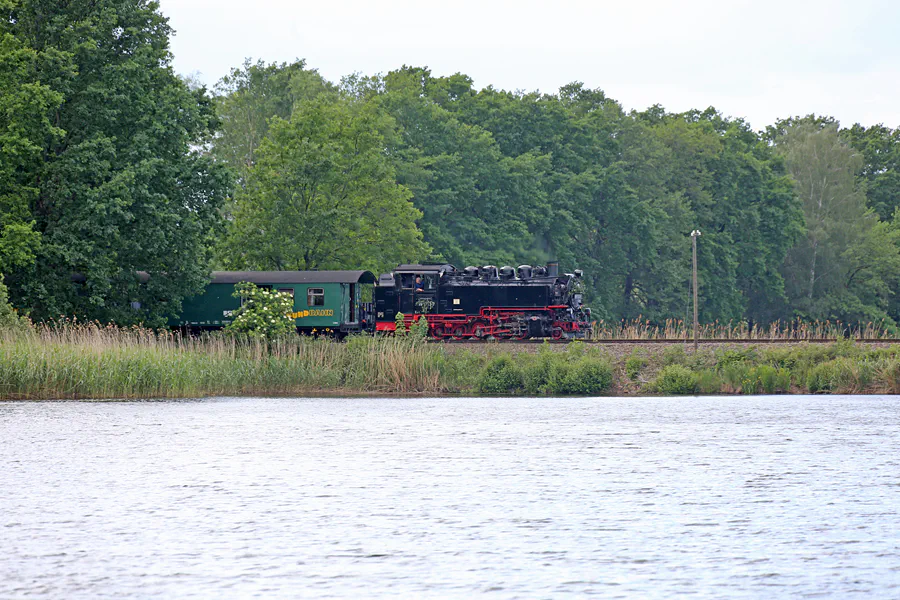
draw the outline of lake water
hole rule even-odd
[[[0,598],[400,598],[423,597],[559,598],[595,595],[607,598],[900,598],[900,397],[782,396],[776,397],[540,399],[271,399],[243,398],[121,403],[0,403]]]

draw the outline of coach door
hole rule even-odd
[[[351,283],[348,287],[349,287],[349,314],[348,321],[352,324],[357,324],[359,319],[358,318],[357,306],[356,289],[356,284]]]

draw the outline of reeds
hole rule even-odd
[[[271,341],[215,335],[195,337],[140,328],[122,329],[114,327],[69,322],[38,326],[28,331],[0,332],[0,398],[155,398],[221,395],[302,395],[315,392],[350,393],[444,393],[438,362],[428,357],[442,350],[409,340],[386,338],[363,338],[344,344],[293,336]]]
[[[698,325],[698,338],[705,339],[743,341],[803,341],[848,339],[863,340],[874,340],[893,339],[895,335],[884,322],[868,322],[846,323],[839,320],[807,321],[797,319],[792,321],[750,325],[747,321],[721,323],[717,321]],[[661,326],[639,316],[635,319],[616,322],[597,321],[594,325],[593,340],[693,340],[693,324],[683,320],[669,319]]]
[[[545,395],[634,393],[896,393],[900,392],[900,345],[856,345],[851,339],[829,344],[798,343],[775,347],[755,346],[707,348],[688,353],[685,345],[649,344],[630,354],[616,357],[599,346],[589,347],[581,343],[519,347],[488,343],[478,351],[408,338],[358,336],[344,343],[293,336],[268,341],[256,338],[238,338],[217,334],[189,338],[173,332],[62,322],[0,332],[0,399],[117,399],[255,395],[270,396],[430,394],[512,394]],[[810,328],[798,340],[813,339],[830,330]],[[655,331],[633,329],[650,340]],[[664,369],[677,364],[681,370]]]

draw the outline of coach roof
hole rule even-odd
[[[375,283],[376,278],[372,272],[364,270],[344,271],[216,271],[212,272],[211,284],[235,284],[241,282],[248,282],[256,284],[297,284],[312,283],[316,284],[333,283],[361,283],[368,284]]]

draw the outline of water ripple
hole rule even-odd
[[[468,597],[485,594],[495,598],[567,597],[824,598],[900,596],[900,467],[900,405],[895,397],[781,397],[548,399],[219,399],[204,401],[109,403],[0,403],[0,598],[229,598]]]

